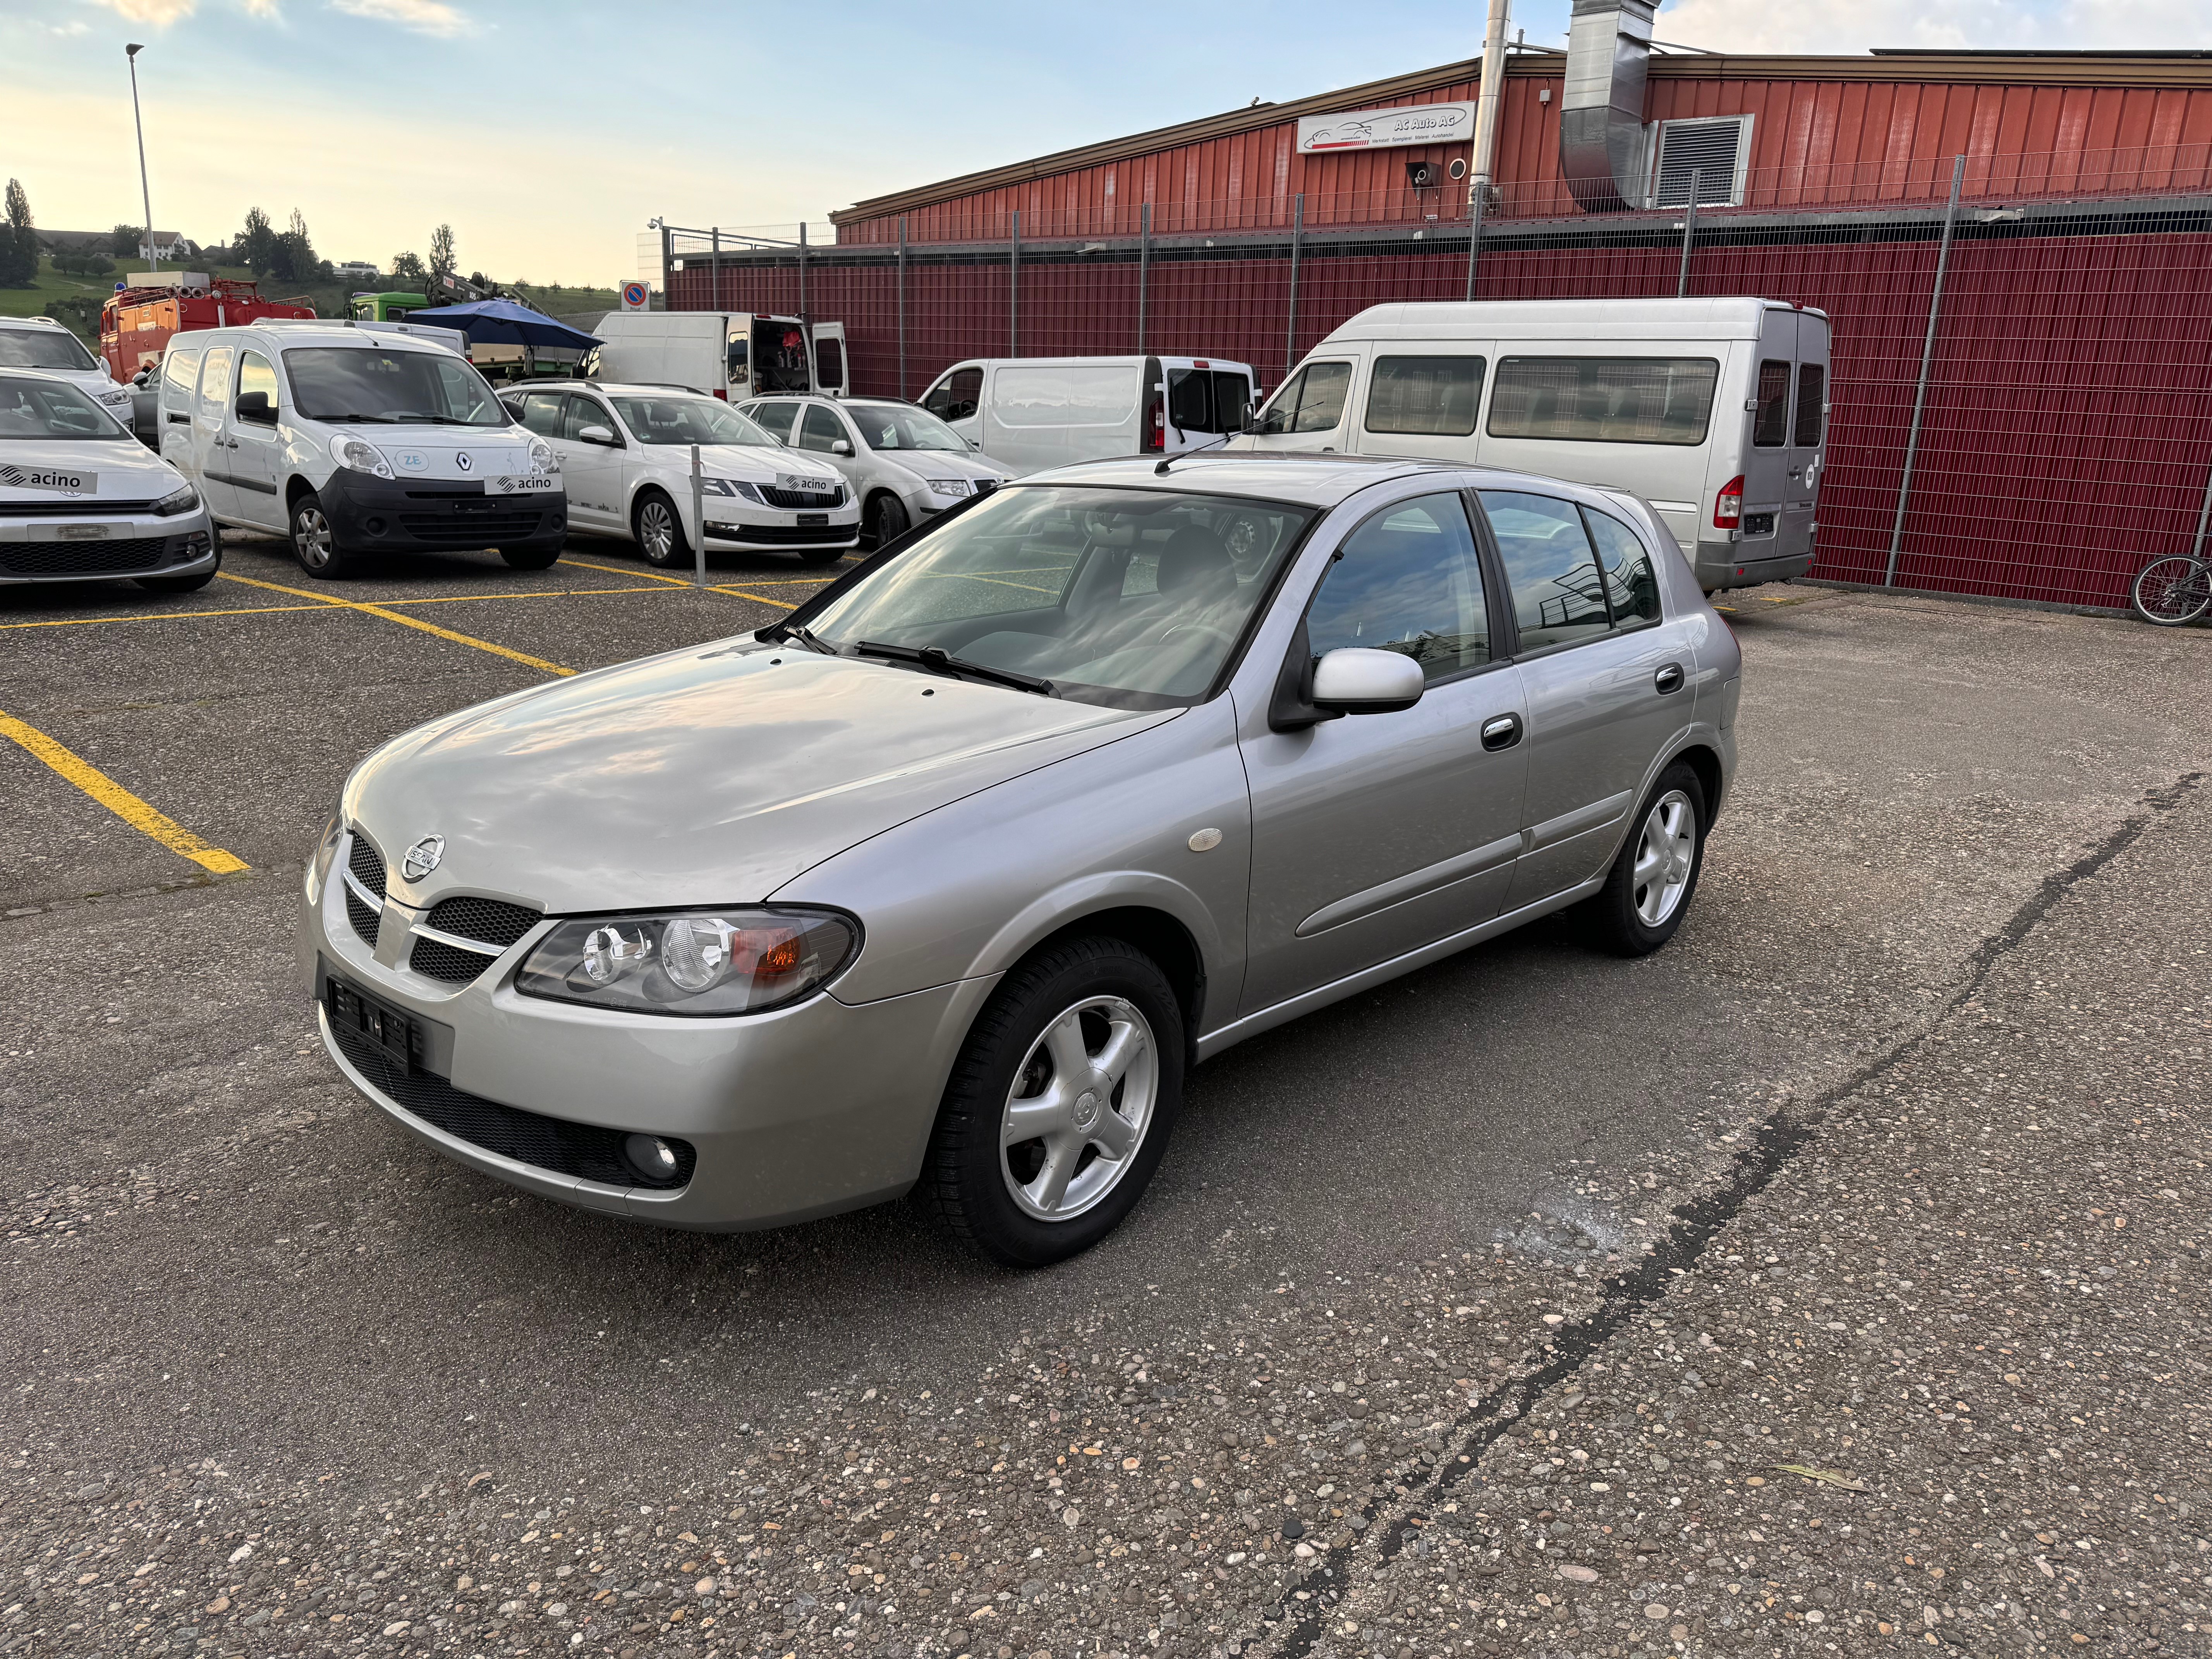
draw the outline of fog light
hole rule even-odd
[[[380,536],[385,533],[386,527],[386,521],[380,517],[373,516],[364,521],[364,527],[368,533]]]
[[[639,1133],[628,1136],[624,1143],[625,1158],[643,1179],[664,1182],[675,1178],[678,1169],[678,1155],[671,1144],[659,1137]]]

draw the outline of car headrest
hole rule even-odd
[[[1235,565],[1225,548],[1212,532],[1197,525],[1187,525],[1175,531],[1158,555],[1156,581],[1158,593],[1202,602],[1213,601],[1234,591],[1237,581]]]

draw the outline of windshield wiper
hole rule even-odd
[[[951,655],[936,646],[917,648],[901,645],[863,641],[852,647],[856,655],[878,657],[895,661],[913,662],[939,674],[965,675],[1047,697],[1057,695],[1051,680],[976,663]]]
[[[783,622],[757,630],[755,638],[768,642],[777,642],[793,639],[811,651],[824,654],[839,655],[836,647],[822,640],[804,625],[791,622]]]
[[[387,415],[374,415],[360,413],[349,413],[337,416],[308,416],[312,419],[319,419],[336,423],[400,423],[399,417]]]

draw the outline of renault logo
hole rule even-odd
[[[433,835],[422,839],[409,848],[403,860],[403,874],[410,881],[419,881],[434,871],[440,864],[445,844],[443,836]]]
[[[459,470],[464,472],[470,471],[472,468],[472,460],[466,453],[460,453],[456,455],[456,465]]]

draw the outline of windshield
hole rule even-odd
[[[0,374],[0,441],[63,439],[105,441],[131,438],[131,434],[87,394],[65,383]]]
[[[680,394],[664,396],[616,396],[611,400],[637,441],[648,446],[678,446],[720,444],[779,447],[775,439],[752,421],[716,399]]]
[[[1051,681],[1060,696],[1131,708],[1186,706],[1204,698],[1315,513],[1305,507],[1199,495],[1036,485],[1005,489],[933,532],[832,601],[806,623],[823,642],[848,650],[864,641],[941,650],[956,658]]]
[[[848,403],[844,408],[872,450],[909,450],[968,452],[969,446],[939,419],[923,410],[897,405]]]
[[[22,368],[53,370],[86,371],[99,368],[99,363],[75,337],[62,328],[0,328],[0,368]]]
[[[347,347],[299,347],[284,351],[283,362],[293,385],[296,412],[306,419],[338,423],[362,422],[498,427],[509,423],[507,412],[475,368],[449,351]]]

